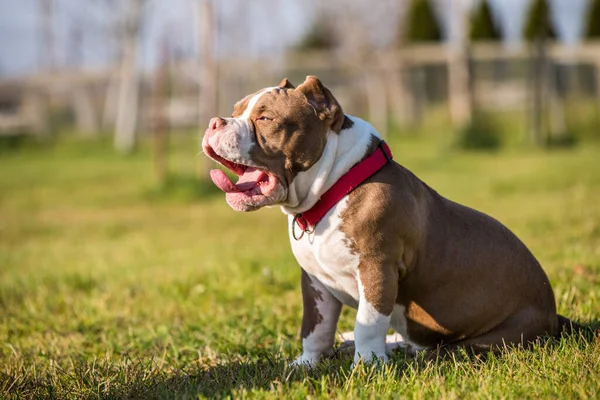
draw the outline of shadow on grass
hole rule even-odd
[[[349,353],[340,353],[335,358],[326,360],[313,369],[288,367],[289,360],[278,357],[274,358],[264,354],[262,360],[251,362],[234,361],[207,367],[202,366],[193,368],[165,373],[163,379],[150,380],[143,378],[144,373],[139,371],[141,379],[131,379],[129,384],[121,387],[112,392],[101,394],[101,398],[195,398],[199,397],[218,398],[230,397],[240,392],[265,391],[284,397],[291,384],[300,383],[304,389],[296,394],[319,397],[325,395],[322,377],[327,376],[328,386],[343,388],[349,380],[357,380],[358,384],[372,381],[375,375],[382,373],[381,368],[373,365],[357,371],[350,368],[353,356]],[[440,375],[455,375],[458,365],[463,363],[472,364],[475,368],[484,367],[489,362],[488,356],[501,359],[510,354],[502,353],[486,356],[469,354],[463,350],[454,352],[448,357],[433,358],[424,353],[420,354],[416,357],[407,356],[404,350],[398,350],[390,359],[391,363],[384,367],[384,374],[397,380],[401,379],[405,375],[417,375],[433,367]],[[569,348],[576,347],[583,349],[600,342],[600,320],[580,322],[582,330],[566,334],[561,338],[547,338],[538,343],[537,352],[558,351],[565,346]],[[521,351],[531,352],[521,348]],[[504,350],[510,353],[514,350]]]
[[[309,394],[319,391],[320,379],[324,374],[339,382],[348,379],[351,359],[343,365],[341,361],[326,362],[313,369],[288,367],[289,360],[278,358],[271,359],[267,357],[263,360],[252,362],[241,362],[236,361],[188,370],[171,371],[168,377],[148,380],[140,370],[138,377],[132,377],[129,384],[117,387],[107,393],[100,394],[101,398],[196,398],[200,397],[217,398],[231,397],[235,391],[248,391],[266,390],[283,395],[283,386],[295,382],[302,382]]]
[[[426,371],[442,376],[453,376],[464,369],[459,368],[462,363],[472,364],[475,369],[482,368],[495,359],[501,359],[509,354],[488,355],[493,358],[468,355],[465,351],[453,352],[453,356],[433,359],[421,354],[415,358],[407,357],[403,351],[399,351],[391,359],[391,363],[385,366],[383,372],[376,365],[356,370],[350,368],[352,356],[344,356],[331,360],[326,360],[313,369],[288,367],[288,360],[280,356],[273,357],[263,353],[258,361],[231,361],[220,364],[205,365],[205,363],[174,361],[175,366],[169,367],[164,360],[137,360],[125,357],[118,362],[108,359],[90,361],[82,359],[71,363],[72,370],[66,372],[56,365],[44,373],[35,373],[27,365],[14,366],[6,373],[0,373],[0,397],[5,398],[122,398],[195,398],[199,397],[222,398],[254,391],[268,391],[272,394],[284,397],[291,385],[298,384],[302,387],[296,394],[300,396],[324,396],[331,389],[345,387],[351,380],[357,385],[369,384],[381,372],[393,380],[399,380],[406,375],[420,380],[420,375]],[[562,338],[546,338],[535,346],[535,352],[558,352],[575,347],[585,351],[600,344],[600,320],[578,322],[584,328],[579,332],[568,333]]]

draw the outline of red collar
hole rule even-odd
[[[392,160],[392,154],[387,144],[382,140],[379,144],[377,150],[354,166],[345,174],[326,192],[319,199],[312,208],[300,214],[295,214],[292,224],[292,235],[296,240],[300,240],[305,233],[310,233],[314,232],[315,227],[328,211],[344,197]],[[296,234],[295,227],[296,223],[302,232],[298,237]]]

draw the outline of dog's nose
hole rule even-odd
[[[225,125],[226,125],[226,121],[222,118],[218,117],[214,117],[216,118],[212,118],[209,122],[209,127],[211,130],[215,130]]]

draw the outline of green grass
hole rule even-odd
[[[295,397],[497,398],[599,398],[600,392],[600,343],[576,336],[550,341],[531,350],[517,350],[499,357],[472,360],[461,356],[441,361],[409,360],[399,353],[388,366],[350,369],[351,359],[330,360],[314,370],[292,370],[286,364],[300,353],[299,330],[302,311],[298,267],[289,248],[285,219],[277,208],[239,215],[227,207],[222,194],[196,186],[192,177],[199,159],[197,138],[182,136],[173,139],[171,164],[173,176],[166,187],[156,187],[148,146],[128,158],[113,154],[108,140],[89,142],[62,139],[48,147],[29,146],[0,153],[0,398],[98,398]],[[445,196],[493,215],[519,235],[543,264],[553,284],[560,313],[597,328],[600,317],[600,147],[591,144],[561,151],[505,150],[490,155],[452,151],[449,136],[390,139],[395,158]],[[339,331],[352,330],[354,313],[345,309]]]

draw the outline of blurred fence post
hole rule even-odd
[[[23,99],[24,113],[29,121],[31,121],[31,125],[32,129],[36,135],[41,138],[47,137],[49,132],[48,103],[47,94],[39,88],[28,88]]]
[[[76,128],[78,132],[85,136],[93,136],[97,134],[98,130],[98,125],[96,112],[93,98],[90,92],[91,88],[86,85],[84,81],[81,83],[77,83],[73,90],[72,98],[75,115]]]
[[[547,41],[542,38],[536,38],[533,43],[533,52],[531,64],[532,65],[531,72],[532,95],[531,122],[531,142],[535,145],[540,145],[544,139],[547,139],[544,126],[545,91],[544,88],[548,81]]]
[[[154,142],[154,165],[157,181],[161,186],[166,183],[168,176],[168,133],[169,129],[168,112],[166,105],[169,99],[168,89],[170,77],[170,56],[170,49],[166,34],[160,45],[159,54],[159,64],[155,76],[152,105]]]
[[[448,74],[450,113],[454,127],[460,127],[470,122],[472,115],[472,104],[470,92],[470,83],[469,62],[467,54],[464,48],[461,46],[450,51],[448,62]]]
[[[388,109],[387,94],[386,77],[378,67],[379,63],[373,68],[369,68],[365,73],[365,87],[367,96],[368,110],[370,121],[381,135],[385,139],[388,134]]]
[[[416,64],[416,65],[411,66],[410,72],[411,82],[411,95],[413,107],[412,110],[411,125],[415,126],[419,126],[422,124],[424,115],[428,104],[426,81],[426,72],[423,65]]]
[[[548,75],[551,79],[547,83],[549,96],[549,111],[551,128],[548,132],[548,140],[553,140],[560,141],[565,138],[568,133],[565,109],[565,95],[560,90],[558,86],[558,81],[565,78],[565,72],[563,69],[554,67]]]
[[[111,68],[111,69],[108,75],[108,81],[106,89],[102,114],[102,129],[108,130],[115,127],[118,112],[119,90],[120,87],[119,82],[119,71],[116,69]]]
[[[200,48],[198,54],[199,91],[198,104],[198,120],[199,134],[202,134],[210,118],[216,116],[218,100],[218,68],[216,58],[217,27],[213,4],[213,0],[199,0],[198,15],[198,28]],[[209,175],[209,171],[214,163],[206,157],[201,157],[198,172],[199,179],[203,180],[207,180]]]
[[[596,93],[596,101],[599,115],[600,113],[600,57],[595,59],[595,67]]]
[[[456,30],[455,37],[451,38],[449,53],[447,64],[448,68],[448,77],[450,109],[450,114],[454,127],[461,127],[470,122],[472,117],[472,100],[469,53],[467,46],[467,42],[466,35],[469,30],[468,25],[468,12],[462,12],[459,4],[455,0],[451,0],[450,4],[451,8],[452,17],[459,26]]]
[[[387,87],[390,99],[390,107],[394,115],[394,119],[397,124],[406,126],[411,124],[411,115],[413,115],[413,106],[411,100],[410,93],[407,87],[405,74],[406,68],[402,53],[397,58],[396,68],[391,71],[389,75],[389,81]]]

